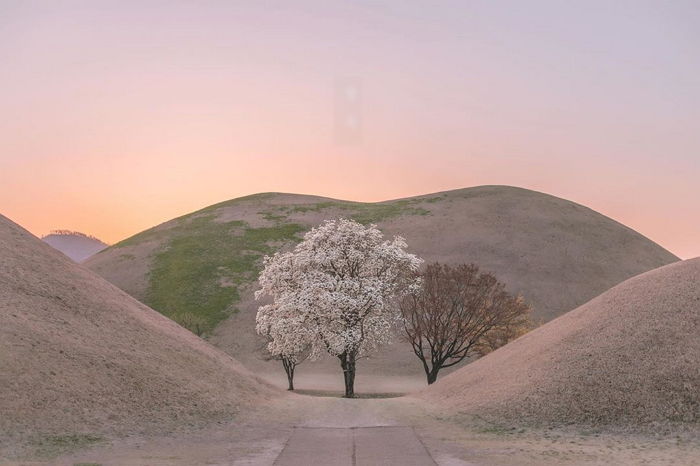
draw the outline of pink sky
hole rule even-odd
[[[125,2],[41,2],[11,1],[0,4],[0,96],[4,118],[0,119],[0,212],[40,236],[57,227],[78,230],[114,242],[173,217],[231,198],[262,191],[300,192],[361,201],[382,200],[483,184],[508,184],[542,191],[584,204],[639,231],[683,258],[700,256],[700,130],[700,8],[696,2],[555,2],[453,1],[439,2],[264,2]],[[359,137],[354,144],[342,145],[334,138],[335,118],[348,112],[335,97],[337,82],[357,82]]]

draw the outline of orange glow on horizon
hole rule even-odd
[[[626,6],[592,1],[576,7],[557,4],[501,7],[493,2],[405,3],[399,11],[391,2],[331,4],[308,2],[280,5],[172,2],[168,9],[122,1],[110,7],[76,1],[34,8],[20,3],[0,7],[0,53],[4,60],[0,89],[5,119],[0,120],[0,212],[39,236],[60,228],[80,231],[113,243],[172,218],[224,200],[264,191],[290,192],[361,201],[378,201],[486,184],[513,185],[548,193],[586,205],[642,233],[684,259],[699,256],[700,142],[696,126],[700,118],[700,92],[697,87],[700,17],[680,5],[638,5],[631,16]],[[337,144],[334,135],[338,123],[337,82],[357,82],[357,116],[361,137],[352,145]]]

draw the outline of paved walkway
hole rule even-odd
[[[280,455],[274,462],[274,466],[307,466],[311,465],[340,466],[436,466],[435,462],[412,427],[398,426],[389,426],[385,427],[321,428],[296,427]]]

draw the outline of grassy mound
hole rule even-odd
[[[493,420],[497,425],[530,424],[559,425],[576,424],[597,426],[606,425],[636,428],[642,426],[654,428],[664,424],[682,424],[700,428],[700,292],[700,258],[669,265],[627,280],[586,304],[548,323],[443,379],[423,392],[422,396],[451,411]]]
[[[376,223],[387,236],[399,235],[406,238],[410,251],[429,261],[452,263],[475,263],[507,284],[509,291],[522,294],[532,306],[536,320],[548,321],[582,304],[627,278],[677,260],[675,256],[633,230],[585,207],[563,199],[523,189],[501,186],[484,186],[377,203],[352,202],[313,196],[276,193],[264,193],[222,202],[151,228],[109,248],[90,258],[85,265],[136,298],[198,333],[205,333],[214,344],[244,361],[259,354],[262,343],[254,334],[254,317],[258,304],[252,298],[263,256],[295,245],[306,231],[327,219],[346,217],[365,223]],[[421,371],[410,351],[399,348],[391,356],[366,362],[365,367],[375,364],[377,369],[400,375]]]
[[[5,436],[29,437],[36,448],[50,451],[98,442],[103,434],[138,432],[146,430],[163,431],[177,426],[231,418],[245,406],[269,398],[274,391],[257,380],[235,360],[131,297],[88,270],[80,266],[7,219],[0,217],[0,333],[0,443]]]
[[[331,211],[365,224],[374,223],[402,215],[429,215],[428,210],[413,206],[420,200],[402,200],[381,204],[374,204],[340,201],[325,201],[308,204],[273,206],[257,213],[272,225],[254,228],[242,220],[218,221],[217,211],[235,206],[242,202],[269,198],[268,193],[228,201],[201,210],[175,220],[176,227],[169,229],[168,235],[158,230],[148,230],[114,245],[117,250],[153,240],[162,241],[163,245],[153,256],[148,279],[148,287],[142,299],[148,305],[198,334],[208,333],[233,312],[240,299],[240,289],[255,281],[260,271],[263,256],[273,254],[280,246],[297,243],[310,226],[290,221],[290,215],[309,212],[320,213]],[[130,260],[134,255],[124,255]]]

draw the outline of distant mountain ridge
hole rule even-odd
[[[91,239],[102,242],[96,236],[91,235],[76,231],[64,229],[56,229],[51,231],[47,236],[53,235],[66,236],[76,236]]]
[[[53,230],[47,235],[41,238],[45,242],[61,252],[67,256],[75,262],[81,262],[110,246],[94,236],[71,230],[60,229],[58,230]]]

